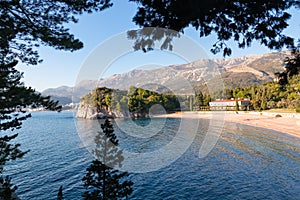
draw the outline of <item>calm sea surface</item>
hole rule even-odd
[[[300,140],[278,132],[236,124],[227,124],[215,147],[205,158],[199,158],[199,150],[203,140],[208,121],[202,120],[195,140],[183,155],[174,162],[156,171],[145,173],[131,173],[130,178],[134,183],[134,191],[129,199],[153,200],[164,199],[253,199],[300,199]],[[18,185],[17,195],[22,199],[34,199],[41,200],[56,199],[58,188],[62,184],[65,199],[69,200],[80,199],[83,192],[83,185],[81,181],[86,169],[94,158],[85,147],[84,137],[77,132],[72,112],[57,113],[51,112],[41,112],[33,113],[33,117],[26,121],[17,139],[22,145],[23,150],[31,150],[21,159],[10,163],[6,168],[6,173],[12,177],[12,182]],[[151,152],[168,144],[176,134],[181,119],[153,119],[159,124],[165,122],[164,128],[158,134],[144,138],[137,138],[124,133],[116,127],[115,131],[119,139],[119,144],[122,149],[133,152]],[[74,119],[85,125],[96,132],[100,129],[97,121]],[[146,120],[135,120],[135,124],[141,127],[146,127],[150,122]],[[153,156],[151,164],[155,166],[162,160]],[[119,120],[116,124],[127,124],[126,120]],[[131,129],[129,125],[127,132]]]

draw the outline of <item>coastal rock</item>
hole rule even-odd
[[[146,116],[138,113],[133,114],[128,111],[112,111],[109,107],[106,111],[106,109],[98,109],[94,106],[81,102],[77,110],[76,116],[77,118],[92,119],[96,119],[115,118],[135,118],[144,117]]]
[[[80,104],[77,111],[76,116],[76,117],[80,118],[89,119],[101,119],[110,118],[114,118],[114,114],[104,109],[100,109],[100,111],[95,107],[88,104],[80,103]]]
[[[113,111],[112,113],[115,118],[130,118],[131,116],[129,111]]]

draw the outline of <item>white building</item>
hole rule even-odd
[[[236,104],[237,102],[239,106],[239,110],[246,110],[250,104],[250,100],[248,99],[241,100],[239,99],[237,100],[231,99],[229,100],[217,100],[210,102],[209,101],[210,110],[236,110]]]

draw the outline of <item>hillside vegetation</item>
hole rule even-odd
[[[106,110],[110,112],[130,112],[132,117],[143,117],[149,114],[149,109],[154,105],[158,104],[164,107],[164,111],[168,112],[180,110],[180,104],[177,96],[169,94],[162,94],[140,88],[132,87],[127,91],[115,89],[106,88],[105,86],[100,88],[96,88],[90,93],[84,96],[81,100],[84,103],[95,107],[99,110]]]
[[[258,110],[262,110],[278,108],[284,108],[295,109],[300,111],[300,75],[296,75],[288,79],[288,84],[282,85],[276,82],[270,82],[263,84],[255,85],[243,88],[236,88],[233,90],[226,91],[226,98],[250,98],[253,109]]]
[[[196,92],[195,95],[179,95],[159,93],[141,88],[137,88],[132,86],[128,91],[108,88],[104,87],[94,89],[92,92],[84,96],[81,100],[83,102],[97,108],[115,112],[129,111],[134,116],[144,116],[148,114],[151,107],[156,104],[163,106],[166,112],[190,110],[203,110],[203,108],[208,107],[209,101],[217,99],[215,98],[221,94],[210,94],[202,87],[195,88]],[[270,82],[263,84],[257,84],[246,87],[237,87],[234,89],[226,89],[221,95],[226,99],[234,98],[237,99],[244,99],[246,98],[251,100],[250,108],[258,111],[277,108],[294,109],[300,112],[300,75],[297,75],[290,78],[288,84],[282,85],[276,82]]]

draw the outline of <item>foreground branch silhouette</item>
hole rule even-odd
[[[127,180],[129,174],[126,172],[122,172],[116,169],[122,167],[122,161],[125,159],[122,155],[122,150],[118,148],[118,141],[116,136],[114,133],[113,127],[110,121],[106,119],[104,123],[105,124],[101,124],[102,131],[97,134],[95,138],[96,148],[92,151],[96,158],[92,163],[87,169],[87,173],[82,180],[84,183],[85,191],[83,195],[84,199],[89,200],[101,200],[120,199],[129,196],[133,191],[132,187],[134,182]]]
[[[271,49],[279,50],[284,47],[291,49],[294,47],[294,39],[283,32],[289,26],[288,21],[291,17],[289,9],[294,8],[299,9],[300,2],[293,0],[261,0],[257,1],[233,0],[212,0],[208,1],[194,0],[129,0],[138,4],[138,8],[133,20],[138,25],[143,28],[142,30],[132,31],[128,33],[129,38],[135,40],[134,49],[141,49],[145,51],[153,49],[155,41],[163,40],[161,47],[163,49],[172,49],[172,39],[179,36],[176,32],[183,32],[189,27],[199,32],[199,37],[204,37],[215,34],[216,38],[211,50],[214,53],[223,52],[223,56],[230,56],[232,52],[231,47],[226,43],[231,39],[240,48],[250,47],[254,40]],[[146,27],[155,27],[150,30]]]
[[[29,87],[25,87],[21,79],[23,74],[16,70],[18,62],[30,65],[36,65],[42,61],[39,57],[37,49],[40,45],[50,46],[56,49],[72,51],[77,50],[83,47],[82,42],[75,38],[65,26],[68,23],[75,23],[79,21],[75,16],[84,13],[90,13],[106,9],[112,5],[109,0],[98,0],[64,1],[60,0],[52,1],[43,1],[39,0],[31,1],[6,0],[0,2],[0,100],[0,195],[0,199],[11,199],[13,193],[17,188],[10,183],[10,177],[3,177],[3,172],[6,162],[23,157],[26,152],[20,150],[20,144],[14,143],[14,139],[19,135],[15,130],[22,128],[22,122],[32,115],[26,113],[26,109],[41,106],[51,110],[59,110],[57,102],[51,101],[49,97],[43,97],[33,89]]]

